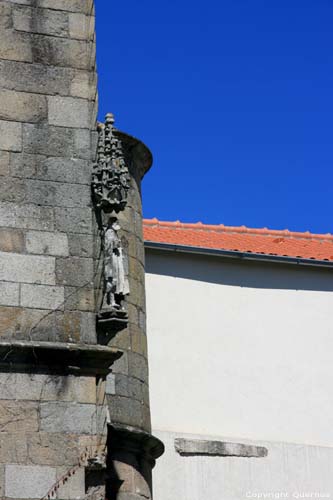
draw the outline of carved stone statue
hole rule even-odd
[[[101,235],[104,255],[103,284],[103,296],[101,308],[97,315],[98,321],[108,329],[118,328],[127,323],[128,316],[125,306],[125,298],[129,293],[129,285],[126,270],[124,253],[118,233],[120,226],[117,218],[113,216],[126,208],[128,191],[130,187],[130,177],[123,153],[121,141],[115,133],[113,114],[107,114],[105,124],[98,125],[98,139],[97,160],[93,167],[92,178],[92,193]]]
[[[104,301],[102,311],[109,308],[124,311],[124,305],[123,303],[125,296],[129,294],[129,286],[124,263],[124,257],[120,239],[118,235],[118,231],[120,228],[117,218],[110,218],[108,225],[105,229],[104,238]]]

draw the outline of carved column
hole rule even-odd
[[[142,227],[141,180],[152,164],[152,157],[150,152],[142,142],[113,128],[113,115],[107,115],[105,125],[99,127],[99,143],[97,160],[93,174],[93,189],[102,253],[98,266],[100,280],[97,316],[97,330],[99,342],[121,350],[123,354],[113,365],[112,374],[107,377],[106,392],[110,416],[110,424],[108,440],[108,469],[109,483],[108,500],[119,499],[130,500],[151,498],[151,471],[157,458],[163,453],[164,448],[162,443],[151,435],[149,399],[145,296],[144,251]],[[111,244],[107,244],[106,237],[109,229]],[[115,255],[115,247],[119,247]]]

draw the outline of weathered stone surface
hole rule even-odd
[[[96,81],[95,76],[91,75],[86,71],[76,70],[71,82],[70,93],[72,96],[79,97],[91,100],[96,98]]]
[[[96,381],[94,376],[83,376],[77,377],[73,375],[63,376],[59,375],[36,373],[34,374],[9,372],[11,373],[0,373],[0,391],[2,399],[15,400],[46,401],[75,401],[83,403],[90,403],[94,404],[96,401]]]
[[[22,124],[14,122],[0,120],[0,149],[7,151],[22,151]],[[0,47],[1,45],[1,39],[0,41]]]
[[[9,306],[18,306],[19,304],[19,284],[15,283],[4,282],[0,282],[0,305]]]
[[[47,99],[39,94],[35,94],[2,89],[0,92],[0,119],[6,120],[37,123],[46,119],[47,115]]]
[[[80,468],[76,470],[74,475],[70,476],[65,484],[61,484],[57,493],[57,498],[64,500],[70,500],[83,499],[85,496],[85,472],[84,468]],[[57,470],[57,478],[63,477],[68,471],[68,467],[58,467]]]
[[[63,307],[64,299],[64,287],[55,286],[37,285],[21,284],[20,305],[23,307],[54,310],[58,308]]]
[[[79,12],[87,14],[91,13],[93,6],[92,0],[39,0],[40,7],[67,11],[72,12]]]
[[[96,406],[92,404],[76,404],[57,402],[55,403],[41,403],[40,408],[40,418],[41,416],[40,430],[48,432],[59,432],[77,434],[96,434]]]
[[[32,8],[23,6],[18,6],[13,9],[13,23],[15,30],[56,36],[61,37],[68,37],[69,33],[69,23],[68,14],[47,9]]]
[[[91,145],[91,134],[90,130],[86,129],[74,129],[74,134],[75,156],[81,158],[90,160],[94,160],[95,153]]]
[[[48,157],[44,155],[22,154],[12,153],[10,157],[10,172],[13,177],[37,179],[41,180],[73,183],[90,185],[91,181],[91,164],[88,160],[56,157]]]
[[[64,68],[52,66],[48,66],[8,60],[2,60],[0,63],[0,87],[3,88],[26,92],[46,94],[51,95],[55,94],[68,95],[72,92],[72,87],[73,83],[77,77],[77,71],[70,68]],[[85,70],[78,73],[86,74]]]
[[[144,401],[144,394],[146,397],[146,390],[144,389],[145,383],[137,379],[119,374],[115,374],[115,393],[120,396],[123,396],[139,400],[140,401]]]
[[[115,361],[112,367],[112,372],[114,373],[118,373],[126,375],[128,374],[128,353],[126,352],[124,352],[120,358]]]
[[[144,357],[136,353],[128,353],[128,365],[129,375],[142,381],[147,381],[148,379],[148,366],[147,359]]]
[[[0,202],[0,226],[4,226],[10,228],[33,229],[50,230],[54,230],[54,213],[52,208],[35,206],[30,204],[20,205],[13,203]]]
[[[85,207],[90,204],[90,188],[88,185],[63,183],[57,182],[28,179],[25,182],[25,198],[26,202],[49,206],[58,206],[62,207],[66,206],[71,207]]]
[[[0,496],[1,498],[5,498],[5,467],[2,465],[0,465]]]
[[[130,324],[129,326],[131,338],[131,345],[132,351],[142,355],[147,358],[147,338],[138,326],[133,324]]]
[[[35,34],[37,35],[30,35],[32,39],[32,46],[33,62],[41,64],[69,67],[79,69],[90,69],[92,48],[90,44],[85,41],[41,35]],[[12,59],[12,57],[3,57],[7,59]]]
[[[139,401],[125,397],[119,396],[109,396],[108,394],[107,398],[109,402],[109,408],[111,420],[113,422],[140,428],[144,428],[143,404]]]
[[[73,256],[86,257],[93,257],[94,247],[94,240],[92,235],[69,234],[68,236],[69,250],[69,254]]]
[[[58,466],[66,465],[71,466],[76,463],[80,454],[78,444],[78,436],[74,435],[58,433],[49,433],[40,432],[36,433],[27,433],[26,435],[28,459],[26,460],[27,464]]]
[[[55,259],[52,257],[48,257],[34,256],[10,253],[0,252],[0,280],[7,281],[33,283],[37,283],[55,285]]]
[[[57,230],[71,233],[88,234],[92,234],[92,216],[93,218],[92,210],[87,208],[65,208],[55,207],[55,214],[56,226]]]
[[[28,450],[27,433],[21,432],[17,428],[17,432],[0,432],[0,463],[3,464],[10,463],[23,464],[28,465]]]
[[[0,25],[1,29],[6,28],[11,28],[12,26],[12,9],[10,4],[2,1],[0,3]]]
[[[90,128],[90,103],[85,99],[69,97],[51,96],[48,98],[49,120],[50,125],[66,127],[81,128]]]
[[[0,251],[7,252],[14,252],[19,253],[23,252],[24,248],[24,233],[20,230],[0,228]]]
[[[30,124],[25,124],[23,128],[23,142],[25,153],[39,154],[60,157],[65,156],[69,156],[73,155],[74,133],[73,129],[68,129],[61,127],[53,127],[43,124],[36,125]]]
[[[83,40],[88,39],[92,39],[94,31],[94,25],[93,18],[84,14],[76,13],[70,13],[69,16],[69,33],[71,38]]]
[[[26,246],[27,252],[34,254],[44,255],[61,256],[69,256],[68,238],[66,234],[57,232],[32,231],[28,231],[26,235]],[[1,229],[0,234],[1,236]]]
[[[72,310],[86,311],[91,312],[95,312],[95,291],[90,288],[84,288],[78,289],[74,287],[68,287],[68,285],[65,289],[65,309]]]
[[[14,32],[13,30],[9,29],[1,29],[0,34],[0,59],[3,59],[15,61],[21,61],[32,62],[32,50],[31,46],[29,42],[29,35],[25,33]]]
[[[81,342],[92,344],[97,344],[96,327],[96,314],[88,312],[81,312],[80,331],[80,336]]]
[[[57,284],[67,285],[72,286],[82,286],[86,284],[92,286],[93,272],[93,264],[91,259],[87,259],[78,257],[69,257],[67,258],[58,258],[56,262],[56,274]]]
[[[20,203],[24,201],[25,197],[25,188],[23,183],[21,179],[15,179],[9,177],[3,178],[0,184],[0,199],[5,202]]]
[[[0,336],[4,339],[23,339],[33,338],[35,333],[42,337],[41,340],[52,340],[53,324],[53,318],[50,316],[46,316],[46,310],[28,309],[24,309],[20,307],[8,307],[2,306],[0,309]],[[39,327],[35,330],[36,324]],[[46,319],[42,320],[43,316]]]
[[[51,467],[12,465],[6,465],[5,470],[5,495],[10,498],[35,499],[44,496],[47,491],[52,487],[56,480],[56,469]]]
[[[106,394],[111,395],[115,395],[116,393],[115,378],[116,376],[112,373],[108,375],[106,379],[106,386],[105,390]]]
[[[9,174],[9,167],[10,153],[5,151],[0,151],[0,176],[4,176]]]
[[[185,456],[192,455],[220,456],[243,457],[251,457],[258,458],[267,456],[268,452],[267,448],[259,446],[244,444],[218,441],[196,440],[177,438],[175,441],[175,448],[178,453]]]
[[[38,404],[33,402],[24,402],[0,400],[0,432],[8,432],[13,433],[18,432],[34,432],[38,430]]]

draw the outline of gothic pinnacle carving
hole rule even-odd
[[[127,196],[130,185],[129,183],[130,179],[123,153],[120,139],[115,136],[114,117],[111,113],[106,115],[105,124],[99,124],[98,129],[98,137],[97,160],[93,167],[92,182],[92,186],[94,201],[97,208],[101,209],[105,212],[111,212],[113,211],[117,213],[125,209],[127,201]]]

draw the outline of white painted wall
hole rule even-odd
[[[328,446],[333,446],[333,271],[285,266],[228,261],[220,259],[147,250],[146,255],[146,281],[152,423],[154,430],[268,441],[278,441]]]
[[[154,472],[154,500],[231,500],[286,499],[292,500],[305,499],[333,499],[333,448],[300,445],[281,443],[259,442],[254,443],[267,447],[268,451],[267,457],[258,458],[223,457],[201,456],[180,456],[174,449],[174,439],[179,437],[201,439],[205,436],[190,436],[178,433],[164,432],[154,432],[165,444],[166,450],[164,455],[158,460]]]

